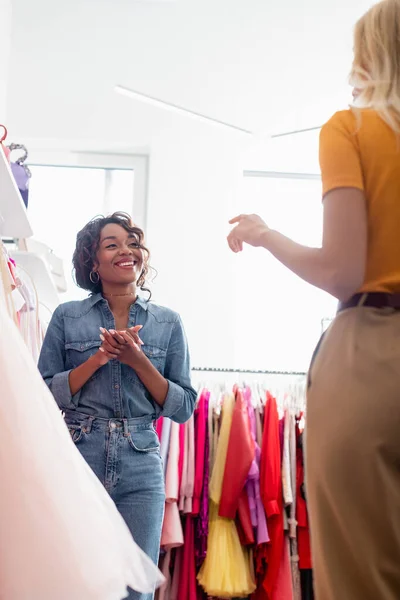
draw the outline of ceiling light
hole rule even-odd
[[[176,105],[133,90],[119,85],[116,85],[114,89],[117,93],[128,97],[165,110],[190,117],[199,121],[228,129],[248,135],[254,135],[251,131],[242,128],[219,120]]]
[[[274,134],[269,137],[273,138],[277,138],[289,136],[319,130],[321,129],[321,126],[313,126],[315,127],[311,127],[303,129],[286,132]]]

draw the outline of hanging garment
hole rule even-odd
[[[182,473],[180,479],[180,487],[179,508],[180,512],[184,512],[186,492],[188,481],[188,470],[189,448],[189,439],[187,425],[187,421],[184,425],[184,433],[183,442],[184,446],[183,448],[183,452]],[[180,435],[180,443],[183,441]]]
[[[304,569],[308,570],[312,569],[312,563],[310,541],[310,536],[307,506],[305,494],[304,479],[304,463],[302,441],[302,435],[300,431],[298,423],[297,424],[297,488],[296,492],[297,504],[297,513],[298,529],[297,533],[298,541],[299,565],[300,570]]]
[[[268,567],[263,582],[263,587],[269,600],[274,600],[273,590],[276,584],[282,558],[284,539],[283,504],[281,470],[281,450],[279,417],[276,400],[271,394],[267,393],[267,402],[265,407],[263,441],[261,463],[260,489],[264,507],[266,512],[268,529],[271,543],[268,549],[267,557]]]
[[[205,446],[207,426],[207,416],[204,408],[206,403],[208,404],[210,392],[205,389],[201,394],[198,406],[195,411],[195,477],[193,503],[193,507],[192,514],[196,516],[200,514],[201,496],[203,487],[205,468]]]
[[[208,428],[206,428],[205,435],[204,469],[203,484],[200,502],[200,511],[196,526],[195,544],[196,564],[199,568],[205,559],[207,551],[208,527],[209,484],[209,435]],[[203,410],[206,421],[207,421],[210,399],[210,394],[208,394],[205,399]]]
[[[282,555],[279,569],[272,597],[275,600],[293,600],[292,574],[291,570],[290,551],[290,544],[288,535],[285,534],[284,543],[282,549]]]
[[[262,444],[263,432],[263,425],[262,427],[263,419],[262,410],[260,406],[257,406],[255,410],[256,424],[256,437],[257,443],[261,449]]]
[[[269,542],[269,538],[265,512],[262,502],[260,492],[260,471],[261,449],[257,441],[257,417],[251,401],[251,392],[249,388],[246,388],[244,394],[247,404],[250,423],[250,427],[255,447],[255,455],[253,463],[253,469],[249,474],[249,479],[246,485],[249,501],[250,510],[252,511],[252,523],[254,528],[256,528],[256,540],[257,544],[262,544]]]
[[[174,566],[173,571],[171,585],[169,593],[169,600],[178,600],[179,589],[181,580],[183,576],[183,571],[182,573],[183,565],[183,558],[184,546],[176,549],[175,552]]]
[[[294,415],[290,415],[289,436],[290,471],[292,495],[293,495],[293,501],[290,507],[289,528],[289,532],[291,551],[291,560],[292,576],[293,594],[294,600],[302,600],[301,581],[299,566],[299,560],[297,534],[297,522],[296,518],[297,496],[297,468],[296,459],[297,451],[296,428],[296,423]]]
[[[185,424],[185,454],[184,458],[182,482],[180,494],[179,510],[185,514],[192,514],[195,473],[195,449],[194,426],[194,417],[193,414]]]
[[[245,487],[240,494],[237,513],[235,521],[240,541],[242,546],[254,546],[255,542],[254,531],[251,518],[251,514],[248,495]]]
[[[0,313],[0,370],[1,390],[0,413],[0,469],[2,480],[0,499],[0,547],[7,550],[0,552],[0,571],[1,595],[8,600],[17,600],[35,597],[41,600],[72,600],[119,600],[127,595],[127,585],[142,593],[152,593],[155,586],[163,582],[162,575],[147,556],[135,544],[123,520],[105,489],[75,447],[58,407],[41,377],[16,327],[2,307]]]
[[[286,408],[284,419],[284,440],[283,445],[282,468],[282,479],[284,503],[285,507],[290,507],[293,503],[293,496],[292,485],[290,455],[290,415],[288,410]]]
[[[166,495],[166,503],[176,503],[179,496],[179,473],[178,469],[179,459],[179,437],[180,427],[178,423],[172,421],[170,431],[170,437],[169,444],[168,461],[166,469],[165,489]]]
[[[162,417],[161,417],[156,421],[155,425],[155,429],[160,441],[161,441],[162,436],[163,422],[164,418]]]
[[[196,573],[195,560],[194,537],[194,521],[192,515],[187,515],[185,519],[185,540],[183,548],[181,575],[178,591],[178,600],[196,600]]]
[[[164,417],[162,427],[162,433],[160,443],[160,454],[163,462],[164,478],[166,477],[166,473],[168,462],[168,457],[170,442],[170,437],[172,420]]]
[[[28,153],[26,147],[21,144],[10,144],[8,148],[10,152],[10,157],[15,150],[23,150],[23,155],[15,161],[11,161],[10,166],[16,183],[21,195],[26,208],[28,207],[29,191],[29,185],[31,176],[31,172],[25,163],[28,157]]]
[[[214,464],[215,452],[213,443],[214,427],[214,402],[212,402],[210,397],[208,411],[208,426],[209,448],[209,472],[211,475],[213,468]]]
[[[247,404],[243,396],[243,391],[237,388],[236,393],[236,401],[231,426],[224,474],[219,509],[219,516],[231,519],[235,518],[238,507],[240,497],[243,490],[255,457],[255,445],[251,433]]]
[[[166,474],[165,486],[166,498],[165,511],[161,539],[161,546],[168,550],[184,544],[182,527],[178,508],[179,486],[179,441],[180,425],[172,421],[170,432],[170,441]]]
[[[155,600],[169,600],[171,587],[170,567],[171,561],[171,554],[172,550],[168,549],[164,556],[160,560],[160,565],[161,571],[165,579],[164,583],[156,592],[155,596]]]
[[[218,516],[218,507],[220,502],[233,413],[235,403],[233,394],[225,395],[222,411],[222,422],[213,470],[210,483],[209,532],[207,555],[198,575],[198,581],[208,595],[223,598],[237,598],[247,596],[253,592],[255,587],[251,553],[247,550],[242,548],[234,521],[230,519],[225,519]]]
[[[314,600],[313,579],[313,575],[312,570],[301,570],[301,591],[302,597],[301,595],[302,600]]]
[[[185,424],[181,422],[180,426],[179,435],[179,459],[178,463],[179,483],[179,490],[181,489],[183,473],[184,462],[185,448]]]

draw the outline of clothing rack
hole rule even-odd
[[[291,376],[304,377],[308,374],[306,372],[286,371],[255,370],[243,369],[222,368],[202,367],[194,367],[191,371],[200,372],[206,372],[227,373],[250,374],[260,375],[283,376]]]

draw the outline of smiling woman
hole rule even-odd
[[[129,287],[128,293],[132,292],[132,275],[136,276],[136,285],[144,291],[149,291],[143,287],[150,270],[149,264],[150,252],[144,245],[144,234],[142,230],[132,224],[129,216],[124,213],[115,213],[106,219],[98,218],[91,221],[78,233],[75,252],[73,258],[76,282],[78,286],[94,293],[102,291],[107,295],[107,288],[111,286],[114,292],[116,287],[123,294],[125,286]]]
[[[63,413],[73,441],[111,495],[138,545],[157,563],[165,499],[163,469],[157,436],[152,423],[161,415],[178,422],[185,422],[193,412],[196,394],[190,383],[190,365],[187,341],[180,317],[169,309],[158,306],[138,296],[138,288],[146,292],[146,280],[149,273],[149,252],[144,243],[144,232],[132,223],[130,217],[123,213],[115,213],[109,217],[98,217],[89,222],[78,234],[73,260],[76,281],[79,287],[92,293],[86,300],[65,303],[57,308],[47,331],[39,361],[39,369]],[[145,598],[132,590],[128,598]]]

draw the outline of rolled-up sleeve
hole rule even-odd
[[[165,376],[168,382],[169,387],[166,399],[162,408],[160,416],[168,417],[178,423],[184,423],[189,419],[194,410],[197,395],[191,384],[190,373],[190,359],[188,345],[183,325],[179,316],[177,320],[174,324],[167,352],[165,368]]]
[[[39,370],[43,378],[53,395],[57,403],[61,409],[71,408],[75,408],[75,403],[78,399],[78,394],[73,398],[71,394],[69,383],[69,374],[71,370],[65,370],[65,336],[62,306],[59,306],[54,312],[45,336],[38,363]]]

